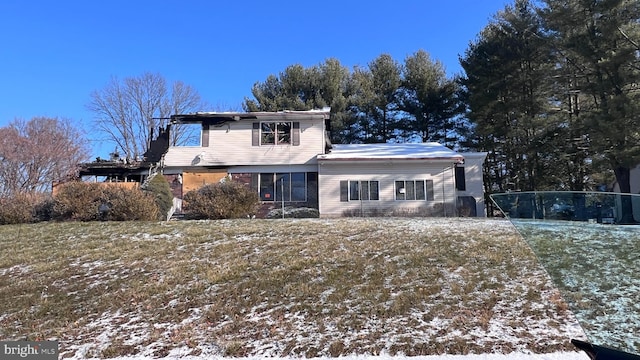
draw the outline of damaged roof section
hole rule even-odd
[[[97,158],[94,162],[80,164],[79,176],[103,176],[118,179],[142,179],[151,169],[155,165],[159,163],[170,147],[170,133],[173,126],[184,124],[201,124],[203,130],[209,127],[219,127],[229,123],[243,121],[270,121],[275,122],[282,121],[311,120],[323,121],[327,129],[329,127],[330,107],[319,110],[268,112],[199,112],[188,114],[175,114],[170,117],[170,122],[166,128],[160,128],[156,137],[151,141],[147,150],[140,159],[131,159],[120,157],[114,154],[108,159]],[[326,151],[332,147],[327,135],[325,147]]]
[[[79,165],[79,177],[90,176],[100,176],[111,177],[117,179],[136,179],[138,182],[142,178],[141,171],[148,171],[153,165],[159,161],[169,148],[170,138],[170,124],[165,128],[160,128],[156,137],[151,141],[147,150],[140,159],[130,159],[119,155],[117,151],[110,154],[110,159],[101,159],[99,156],[94,162],[83,163]]]
[[[230,122],[247,120],[254,121],[256,120],[267,121],[291,120],[291,118],[302,120],[315,118],[325,120],[329,119],[330,113],[330,108],[325,108],[321,110],[292,111],[270,112],[198,112],[190,114],[177,114],[171,116],[171,124],[178,124],[201,123],[204,125],[209,125],[218,126]]]

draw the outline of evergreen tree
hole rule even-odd
[[[348,69],[340,64],[337,59],[329,58],[322,63],[313,67],[305,68],[301,65],[297,64],[289,66],[277,76],[269,75],[265,81],[254,84],[252,91],[255,100],[246,98],[243,106],[246,111],[271,111],[320,109],[326,107],[331,107],[331,141],[338,143],[351,139],[350,132],[350,127],[353,122],[353,117],[349,110],[349,99],[352,88],[351,76]]]
[[[399,116],[398,97],[401,84],[401,66],[388,54],[382,54],[371,62],[366,69],[356,68],[354,72],[354,78],[357,90],[354,96],[354,108],[357,118],[356,126],[362,142],[369,143],[385,143],[393,139],[399,134],[398,130]]]
[[[252,91],[254,99],[245,99],[244,108],[248,111],[306,110],[327,107],[331,107],[330,138],[333,143],[368,143],[414,141],[438,141],[451,144],[464,130],[458,115],[460,107],[457,81],[448,79],[441,64],[431,60],[426,52],[420,51],[408,58],[404,68],[388,54],[381,54],[364,68],[355,66],[352,73],[336,59],[329,59],[318,65],[306,68],[300,65],[291,65],[278,75],[270,75],[265,81],[254,84]]]
[[[553,149],[550,145],[556,132],[556,125],[547,117],[549,104],[548,74],[552,66],[550,49],[546,46],[538,16],[528,0],[517,0],[514,6],[508,6],[485,28],[476,42],[471,44],[460,63],[467,74],[462,81],[468,108],[468,117],[474,125],[473,147],[489,152],[486,164],[489,177],[486,185],[487,191],[529,190],[559,187],[560,184],[550,182],[548,158],[553,157]]]
[[[403,84],[399,99],[399,107],[409,115],[404,121],[403,128],[410,138],[416,138],[423,142],[434,141],[447,145],[451,139],[449,133],[461,133],[460,123],[456,120],[462,109],[458,98],[459,86],[455,80],[447,78],[445,69],[441,62],[431,60],[427,52],[421,50],[406,58],[403,68]]]
[[[354,83],[349,69],[341,65],[337,59],[331,58],[314,68],[318,75],[318,81],[321,89],[320,96],[322,100],[321,107],[327,106],[331,107],[330,133],[332,143],[349,143],[352,137],[351,127],[355,120],[353,114],[350,110],[351,98],[354,91]]]
[[[283,94],[282,85],[280,79],[271,73],[263,83],[258,82],[254,84],[251,91],[255,100],[253,100],[246,98],[243,105],[244,110],[252,112],[263,111],[278,111],[283,109],[284,105],[281,103]]]
[[[595,187],[596,183],[594,175],[598,157],[590,148],[588,131],[582,109],[589,107],[589,99],[585,98],[579,94],[580,76],[571,67],[566,65],[566,60],[553,44],[558,40],[550,37],[548,41],[554,49],[554,61],[555,67],[547,76],[551,83],[552,93],[550,97],[551,106],[550,113],[546,115],[555,126],[554,137],[549,145],[551,149],[555,150],[547,160],[555,170],[551,173],[563,185],[555,188],[576,191],[588,190]]]
[[[640,163],[640,134],[638,130],[640,123],[640,94],[637,89],[640,79],[640,3],[636,0],[545,0],[541,14],[549,31],[557,40],[556,45],[564,59],[562,64],[573,77],[574,104],[584,122],[585,127],[579,138],[587,138],[591,150],[608,163],[614,174],[622,192],[630,192],[630,169]]]
[[[160,220],[166,220],[170,210],[173,205],[173,195],[169,184],[165,177],[161,174],[157,174],[148,182],[143,190],[148,193],[152,194],[158,209],[159,213]]]

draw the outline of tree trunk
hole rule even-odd
[[[633,214],[633,206],[632,197],[629,195],[621,195],[621,217],[619,221],[622,224],[632,224],[636,223]],[[630,168],[623,166],[617,166],[614,171],[617,182],[621,193],[629,194],[631,192],[630,185]]]
[[[621,193],[631,193],[630,186],[630,168],[622,166],[617,166],[614,171],[617,182]]]

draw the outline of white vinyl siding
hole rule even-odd
[[[319,191],[322,195],[319,200],[320,215],[324,217],[340,217],[346,212],[357,210],[385,212],[395,210],[404,210],[411,211],[440,204],[455,204],[456,198],[453,167],[450,163],[422,161],[372,162],[353,162],[327,161],[319,163]],[[341,201],[341,188],[340,183],[344,181],[374,181],[378,183],[379,201]],[[398,174],[402,174],[402,181],[425,181],[425,197],[430,190],[434,196],[430,201],[396,201],[396,190],[395,183],[398,179]],[[427,189],[427,181],[431,182],[433,190]]]
[[[209,147],[170,147],[164,159],[164,166],[169,167],[211,166],[253,165],[317,164],[316,155],[324,153],[325,139],[323,120],[304,120],[299,122],[299,134],[290,139],[291,143],[299,142],[299,147],[292,144],[280,145],[269,145],[253,146],[252,142],[253,136],[253,121],[242,121],[228,123],[218,127],[211,126],[208,130]]]
[[[460,196],[472,196],[476,201],[476,211],[478,216],[486,216],[486,213],[484,199],[483,176],[483,164],[487,153],[464,153],[465,161],[464,165],[458,167],[464,169],[459,171],[464,171],[464,190],[458,188],[457,195]],[[459,181],[462,175],[459,173]]]

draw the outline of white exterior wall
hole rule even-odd
[[[325,139],[324,124],[322,119],[315,120],[286,120],[300,122],[300,146],[283,145],[252,146],[252,124],[259,121],[246,120],[227,123],[219,127],[209,127],[209,147],[170,147],[164,158],[164,167],[207,166],[256,165],[317,164],[316,155],[324,153]]]
[[[466,186],[466,190],[462,191],[457,191],[457,196],[472,196],[476,201],[476,212],[478,217],[486,217],[486,209],[484,199],[483,166],[487,153],[460,153],[464,156],[465,160],[463,165],[465,169]]]
[[[446,204],[447,216],[455,216],[453,208],[456,202],[456,196],[453,164],[449,162],[423,161],[396,161],[376,162],[367,161],[355,162],[331,161],[320,161],[319,168],[319,210],[322,217],[338,217],[343,216],[344,212],[363,210],[365,212],[376,209],[383,212],[398,211],[416,211],[420,209],[428,209]],[[434,185],[434,201],[395,201],[395,180],[432,180]],[[341,202],[340,197],[340,184],[341,180],[379,181],[379,200]]]
[[[317,165],[262,165],[260,166],[233,166],[226,169],[229,174],[248,173],[281,173],[304,172],[317,172],[318,168]]]

